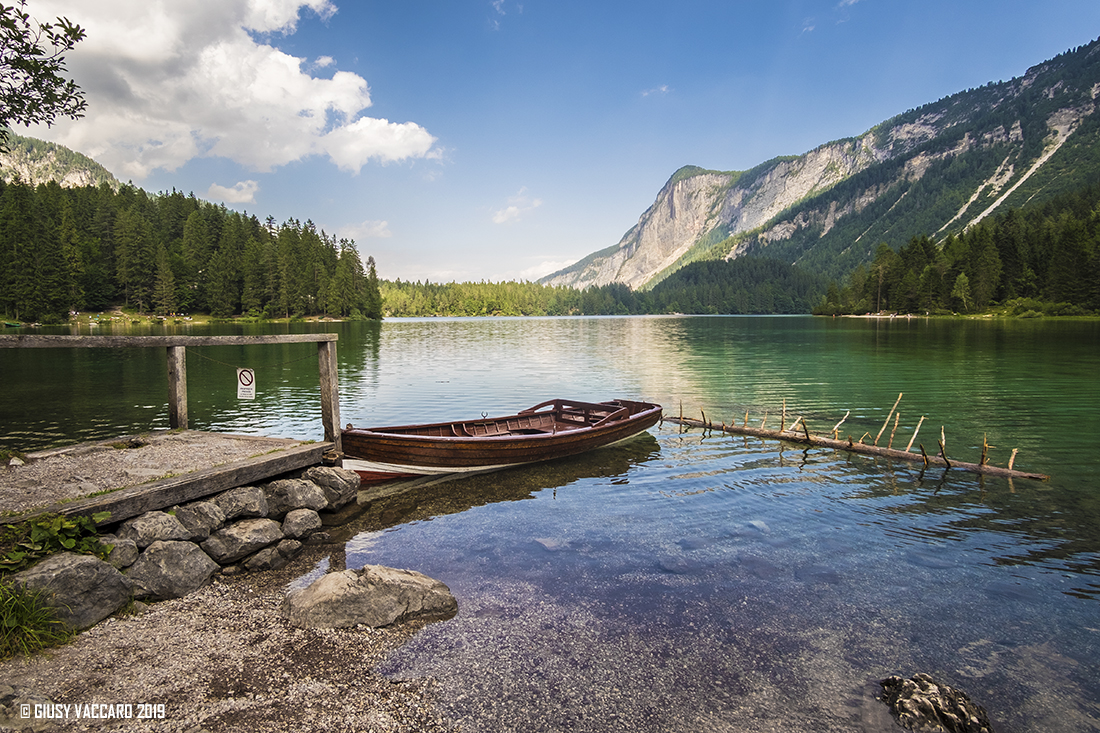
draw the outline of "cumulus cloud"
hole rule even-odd
[[[255,195],[259,189],[259,182],[252,180],[240,181],[232,187],[226,187],[216,184],[211,184],[206,196],[212,200],[218,200],[228,203],[255,203]]]
[[[372,103],[367,80],[350,72],[334,71],[329,78],[313,78],[308,69],[332,67],[336,61],[324,55],[312,62],[286,54],[264,40],[294,33],[303,10],[327,19],[338,10],[329,0],[191,0],[166,4],[142,0],[39,0],[33,9],[36,17],[66,16],[85,27],[88,36],[68,55],[68,70],[87,95],[87,117],[75,122],[59,121],[51,131],[39,127],[34,134],[65,144],[97,159],[122,178],[142,179],[155,169],[174,170],[195,157],[219,156],[263,172],[312,155],[326,155],[341,169],[357,172],[371,159],[383,162],[435,156],[435,138],[418,124],[360,116]]]
[[[527,190],[524,186],[516,195],[509,198],[506,207],[493,211],[492,220],[495,224],[503,224],[521,219],[527,214],[542,205],[542,201],[538,199],[532,199],[527,194]]]
[[[356,241],[364,239],[379,238],[389,238],[393,236],[389,228],[388,222],[384,220],[368,220],[355,224],[349,225],[338,230],[338,237]]]

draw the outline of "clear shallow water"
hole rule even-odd
[[[826,430],[851,410],[842,432],[876,434],[899,393],[904,392],[895,446],[905,446],[920,415],[928,415],[917,442],[934,445],[943,424],[949,456],[977,461],[984,433],[999,464],[1018,446],[1017,467],[1052,474],[1048,483],[991,479],[749,439],[679,429],[666,423],[638,441],[573,460],[440,484],[393,502],[393,528],[354,535],[333,565],[387,564],[419,570],[447,582],[460,602],[458,617],[426,628],[385,665],[392,676],[437,676],[442,710],[466,730],[891,730],[888,712],[872,698],[881,677],[925,671],[963,689],[989,710],[998,731],[1080,731],[1100,729],[1100,442],[1100,327],[1095,323],[874,321],[795,318],[424,319],[338,325],[342,421],[366,425],[510,412],[556,395],[590,399],[641,397],[717,421],[776,416],[786,398],[789,419],[805,414],[813,430]],[[0,448],[167,426],[164,354],[0,350],[6,388],[0,400]],[[280,351],[188,350],[192,427],[320,438],[315,347],[296,344]],[[235,402],[233,365],[257,367],[260,397],[252,404]]]

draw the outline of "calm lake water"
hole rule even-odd
[[[932,452],[943,426],[948,456],[976,462],[987,439],[992,462],[1004,465],[1018,447],[1017,468],[1051,474],[1049,482],[998,479],[694,430],[665,423],[631,443],[567,461],[458,480],[418,490],[392,503],[389,530],[355,532],[330,566],[383,564],[419,570],[448,584],[460,602],[458,617],[429,626],[388,661],[383,671],[396,678],[434,675],[442,712],[466,731],[812,731],[896,729],[885,707],[874,699],[879,678],[923,671],[964,690],[988,710],[998,732],[1100,730],[1100,323],[818,319],[807,317],[653,317],[649,318],[431,319],[326,326],[338,334],[342,421],[366,426],[509,413],[555,396],[594,400],[624,396],[661,402],[668,416],[684,415],[760,423],[766,411],[774,428],[785,399],[789,420],[804,415],[813,431],[827,431],[850,410],[842,435],[876,434],[901,392],[896,447],[904,447],[921,416],[927,416],[917,440]],[[168,426],[164,350],[0,350],[0,448],[25,450]],[[192,428],[320,439],[321,429],[314,344],[279,347],[187,349]],[[256,368],[258,398],[236,400],[235,366]]]

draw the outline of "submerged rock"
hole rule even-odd
[[[909,680],[895,675],[881,681],[884,692],[882,699],[891,709],[900,724],[909,730],[948,733],[993,733],[993,728],[983,707],[972,702],[966,693],[936,681],[927,674],[917,673]]]
[[[369,565],[359,570],[347,570],[324,575],[309,586],[289,593],[282,603],[281,614],[291,624],[302,627],[345,628],[362,624],[375,628],[416,619],[446,619],[457,613],[457,602],[446,585],[418,572]]]

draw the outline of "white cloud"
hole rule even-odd
[[[228,188],[217,184],[211,184],[206,196],[212,200],[218,200],[228,203],[255,203],[255,195],[259,189],[258,181],[247,180],[236,183],[233,187]]]
[[[671,90],[667,85],[663,85],[651,89],[645,90],[641,93],[643,97],[647,97],[651,95],[658,94],[666,94]]]
[[[335,62],[324,55],[312,63],[285,53],[257,38],[278,33],[293,34],[303,7],[326,19],[337,11],[329,0],[194,0],[166,3],[139,0],[39,0],[33,9],[36,17],[66,16],[86,28],[87,36],[68,56],[68,71],[85,92],[88,103],[86,118],[75,122],[59,121],[51,131],[39,126],[33,134],[70,146],[100,161],[121,178],[142,179],[155,169],[175,170],[193,157],[220,156],[262,172],[313,155],[327,155],[339,168],[357,173],[371,158],[383,162],[435,156],[435,138],[418,124],[358,116],[372,104],[367,81],[354,73],[335,71],[329,79],[311,77],[306,68],[329,67]]]
[[[393,236],[389,228],[388,222],[384,220],[367,220],[356,224],[348,225],[339,229],[337,233],[339,237],[357,241],[365,239],[378,238],[389,238]]]
[[[577,260],[567,260],[565,261],[547,261],[523,270],[520,273],[520,280],[535,281],[542,277],[558,271],[573,264]]]
[[[538,199],[532,199],[526,195],[527,188],[523,187],[516,195],[509,198],[507,206],[493,212],[492,221],[496,224],[503,224],[521,219],[527,214],[542,205],[542,201]]]

